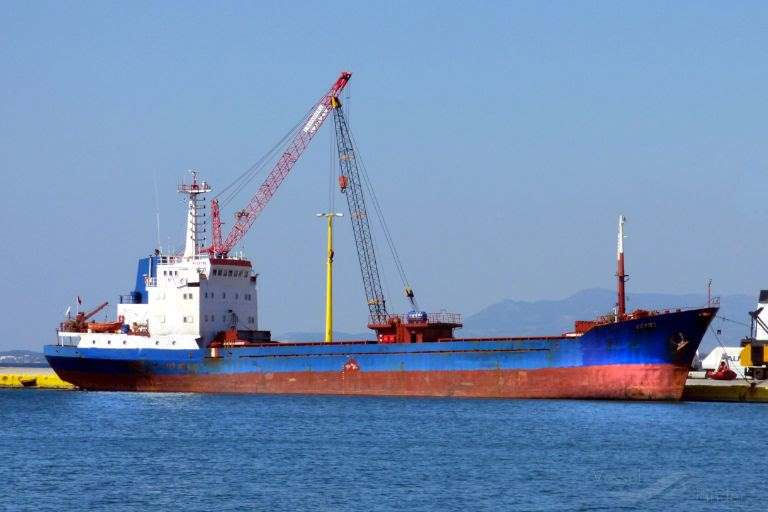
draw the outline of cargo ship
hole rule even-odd
[[[562,335],[488,338],[456,338],[453,332],[463,324],[460,316],[451,313],[391,315],[372,325],[376,339],[347,342],[274,342],[269,331],[258,329],[257,302],[257,276],[250,261],[240,256],[217,257],[197,251],[193,226],[196,216],[190,213],[190,240],[183,255],[156,254],[139,259],[134,290],[120,297],[116,322],[88,322],[89,313],[82,313],[60,325],[56,344],[45,346],[45,356],[58,376],[82,389],[95,390],[422,396],[679,400],[695,352],[718,308],[712,307],[666,311],[620,311],[592,321],[576,321],[573,331]],[[207,190],[207,184],[193,183],[200,190]]]
[[[56,343],[43,347],[46,358],[58,376],[84,390],[127,391],[528,398],[679,400],[695,352],[718,308],[712,307],[658,311],[625,311],[623,233],[624,217],[620,218],[617,257],[617,302],[612,312],[596,319],[576,322],[572,331],[551,336],[478,338],[458,337],[455,331],[463,326],[460,314],[425,312],[418,307],[411,288],[403,279],[412,310],[405,314],[390,314],[382,290],[368,218],[364,188],[356,152],[338,96],[351,75],[344,72],[297,127],[267,179],[245,208],[237,212],[231,233],[223,238],[218,200],[210,201],[212,243],[206,243],[205,195],[212,188],[193,173],[192,182],[180,185],[178,191],[188,196],[185,247],[182,254],[159,251],[138,260],[135,284],[129,294],[120,296],[115,319],[102,322],[90,321],[105,304],[89,312],[80,312],[59,324]],[[315,342],[275,341],[269,331],[260,329],[257,304],[257,275],[250,260],[234,250],[319,128],[333,112],[339,161],[339,188],[347,199],[370,317],[371,340],[337,342],[333,340],[331,294],[333,252],[331,227],[334,214],[327,213],[329,230],[326,338]]]

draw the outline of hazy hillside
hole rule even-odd
[[[564,299],[534,301],[504,300],[488,306],[479,312],[465,317],[465,327],[456,333],[460,336],[488,336],[555,335],[571,330],[575,320],[592,318],[611,311],[615,301],[615,291],[603,289],[586,289]],[[748,333],[748,311],[755,308],[756,297],[741,294],[721,297],[721,309],[709,332],[702,343],[702,351],[707,352],[718,343],[714,333],[719,329],[722,342],[727,345],[738,345],[739,340]],[[664,309],[668,308],[702,306],[707,299],[701,294],[684,294],[636,293],[628,296],[628,309]],[[292,332],[277,335],[273,338],[281,340],[312,341],[322,339],[323,334],[319,332]],[[370,339],[374,336],[370,332],[356,333],[336,333],[335,338],[340,341],[349,340]]]
[[[0,366],[26,366],[47,365],[47,362],[42,353],[25,350],[0,351]]]
[[[509,299],[491,305],[465,319],[465,328],[460,331],[463,336],[526,335],[535,334],[558,334],[571,329],[575,320],[592,318],[597,315],[609,312],[613,307],[615,300],[615,291],[603,289],[587,289],[561,300],[521,301]],[[651,293],[636,293],[629,296],[628,309],[642,308],[653,309],[703,305],[707,299],[701,294],[686,294],[682,295]],[[754,309],[757,297],[745,295],[729,295],[721,298],[721,308],[719,316],[734,320],[744,324],[748,323],[748,311]],[[748,327],[717,318],[713,323],[713,330],[721,329],[720,339],[727,345],[738,344],[739,339],[747,333]],[[718,343],[713,333],[708,334],[703,343],[704,350],[708,350]]]

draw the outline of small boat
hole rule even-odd
[[[90,322],[87,326],[88,332],[95,333],[103,333],[118,332],[121,328],[123,324],[123,321],[118,321],[114,322],[105,322],[107,323]]]

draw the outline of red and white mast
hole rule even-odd
[[[624,224],[627,218],[620,214],[619,218],[617,251],[617,319],[621,319],[625,316],[626,312],[625,284],[627,279],[625,272],[624,249],[623,244],[624,236]]]

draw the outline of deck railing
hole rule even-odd
[[[160,255],[154,256],[156,264],[165,265],[193,261],[208,261],[213,258],[207,254],[198,254],[193,256],[173,255]],[[228,260],[244,260],[245,256],[241,251],[236,254],[232,254],[227,257]]]
[[[421,323],[436,324],[441,323],[458,324],[462,324],[462,315],[458,313],[439,312],[435,313],[426,313],[414,312],[416,313],[398,314],[389,314],[370,318],[372,324],[386,324],[394,320],[398,320],[403,323]]]

